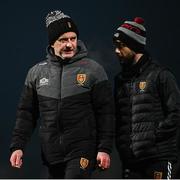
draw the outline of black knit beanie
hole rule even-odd
[[[46,17],[46,25],[48,33],[49,44],[52,45],[58,38],[58,37],[67,32],[75,32],[78,38],[79,33],[77,27],[73,21],[70,17],[70,16],[64,14],[62,11],[57,10],[49,13],[48,14]]]
[[[137,53],[144,52],[144,48],[146,44],[146,30],[144,26],[143,27],[144,21],[144,19],[140,17],[135,17],[133,21],[126,21],[119,27],[118,28],[113,36],[113,40],[115,41],[119,40],[125,44],[131,49],[135,51]]]

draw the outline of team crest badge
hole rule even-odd
[[[162,172],[159,172],[155,171],[154,174],[154,179],[158,179],[161,180],[162,178]]]
[[[144,92],[145,88],[146,88],[147,84],[144,80],[143,82],[140,82],[139,85],[140,92]]]
[[[83,85],[86,80],[86,74],[77,74],[77,81],[79,85]]]
[[[89,162],[89,160],[85,158],[81,158],[80,161],[80,168],[84,169],[88,166]]]

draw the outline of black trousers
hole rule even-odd
[[[175,179],[177,166],[177,163],[169,161],[149,161],[149,163],[148,160],[145,162],[144,162],[130,166],[123,167],[123,178],[128,179]]]
[[[92,173],[95,168],[95,160],[89,160],[85,158],[77,158],[69,161],[56,164],[48,166],[49,176],[50,179],[90,179]]]

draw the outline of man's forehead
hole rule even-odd
[[[57,39],[67,38],[76,37],[77,37],[76,33],[74,32],[68,32],[63,34]]]

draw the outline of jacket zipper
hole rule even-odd
[[[62,144],[63,142],[63,136],[62,138],[63,134],[63,123],[61,119],[61,115],[62,111],[61,109],[62,105],[61,97],[63,96],[61,96],[62,90],[61,92],[62,88],[62,79],[63,69],[63,65],[64,64],[60,63],[60,93],[58,105],[58,112],[59,116],[57,117],[60,118],[56,121],[58,121],[58,127],[60,135],[59,138],[59,143]]]
[[[133,114],[132,113],[132,108],[133,104],[132,106],[133,91],[133,86],[134,80],[131,80],[130,85],[129,92],[130,90],[130,98],[129,96],[130,100],[130,104],[131,116],[130,129],[130,134],[131,132],[130,137],[130,149],[134,148],[132,146],[132,118]]]

